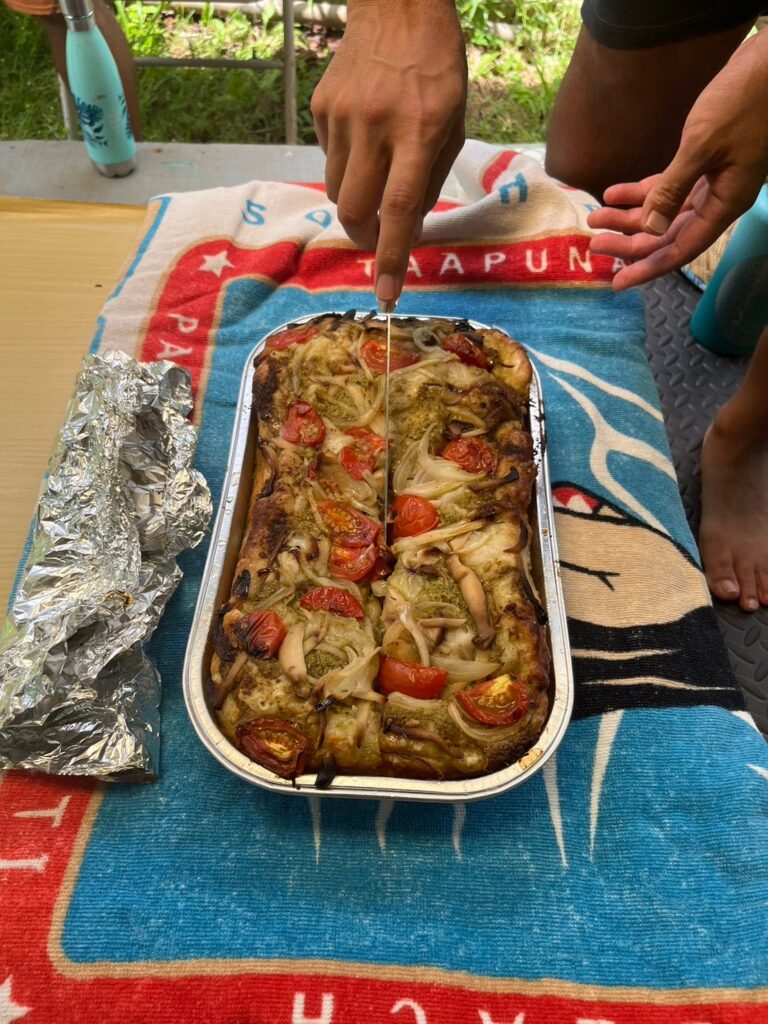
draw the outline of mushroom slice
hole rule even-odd
[[[279,650],[279,663],[282,670],[295,686],[299,696],[307,696],[309,692],[309,682],[304,652],[305,624],[301,622],[293,625],[288,630]]]
[[[449,572],[457,584],[468,607],[476,629],[475,645],[483,649],[488,649],[494,642],[496,635],[496,631],[490,620],[489,615],[486,595],[481,582],[475,572],[467,567],[456,554],[452,554],[447,560]]]

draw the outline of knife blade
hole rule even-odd
[[[391,430],[390,425],[390,374],[391,352],[391,316],[396,304],[392,302],[381,303],[381,309],[386,317],[387,323],[386,355],[384,393],[384,405],[385,427],[384,433],[385,449],[383,505],[383,522],[384,544],[387,545],[387,534],[389,503],[390,455]]]

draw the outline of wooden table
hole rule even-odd
[[[0,197],[0,439],[0,524],[0,609],[5,608],[52,446],[57,435],[79,366],[93,335],[96,318],[132,250],[144,217],[144,207],[44,201]]]

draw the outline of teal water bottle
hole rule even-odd
[[[69,85],[77,111],[87,153],[98,172],[108,177],[120,177],[130,174],[136,166],[136,148],[122,84],[113,55],[95,22],[91,0],[60,0],[60,6],[67,25],[66,58]]]
[[[711,280],[704,291],[692,318],[690,328],[695,339],[706,348],[725,355],[743,355],[753,351],[762,332],[768,325],[768,183],[762,188],[754,205],[740,219]]]

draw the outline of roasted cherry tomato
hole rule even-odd
[[[323,586],[310,589],[301,598],[299,603],[304,609],[332,612],[344,616],[360,620],[364,617],[364,611],[362,605],[352,594],[340,588],[328,586]]]
[[[415,495],[404,494],[397,497],[393,506],[396,516],[392,528],[392,536],[394,540],[403,537],[416,536],[434,528],[439,523],[439,516],[437,510],[429,500]]]
[[[283,437],[292,443],[313,447],[317,447],[322,444],[326,433],[322,418],[312,405],[302,400],[297,400],[289,406],[286,420],[283,429]]]
[[[442,457],[454,462],[467,472],[493,474],[496,469],[498,462],[497,455],[489,445],[477,438],[460,438],[449,442],[443,450]]]
[[[371,337],[363,343],[360,352],[362,359],[370,369],[376,372],[385,372],[387,368],[386,340]],[[405,368],[418,362],[421,356],[417,353],[392,344],[390,350],[390,370],[393,371]]]
[[[264,659],[273,657],[280,646],[286,634],[286,627],[278,615],[270,610],[259,610],[243,616],[234,626],[234,634],[244,650],[255,657]]]
[[[432,699],[437,697],[446,684],[448,677],[447,671],[437,668],[425,666],[385,656],[382,659],[378,677],[381,691],[386,694],[400,692],[418,699]]]
[[[528,706],[528,698],[526,689],[520,681],[511,675],[506,674],[493,679],[482,682],[458,693],[457,698],[465,712],[479,723],[490,726],[506,726],[515,723],[525,714]]]
[[[303,773],[306,764],[308,743],[307,738],[290,724],[279,719],[261,718],[241,724],[237,729],[236,734],[238,745],[250,758],[283,778],[292,778]]]
[[[353,479],[362,480],[366,473],[371,473],[375,469],[376,457],[387,446],[383,437],[363,428],[351,428],[345,432],[356,440],[341,450],[340,460],[343,467]]]
[[[377,560],[377,550],[374,543],[365,548],[355,547],[347,547],[343,545],[333,543],[330,550],[328,564],[328,571],[333,578],[359,581],[367,577],[375,567]]]
[[[363,548],[375,543],[381,531],[381,525],[344,502],[331,500],[323,500],[318,505],[321,515],[335,542],[340,545],[352,548]]]
[[[302,345],[306,343],[317,333],[317,327],[308,325],[306,326],[284,331],[277,335],[268,339],[265,347],[269,349],[280,350],[284,350],[294,346]]]
[[[441,347],[446,351],[454,353],[463,363],[481,368],[486,370],[491,368],[491,362],[480,347],[460,333],[455,333],[444,339],[441,343]]]

